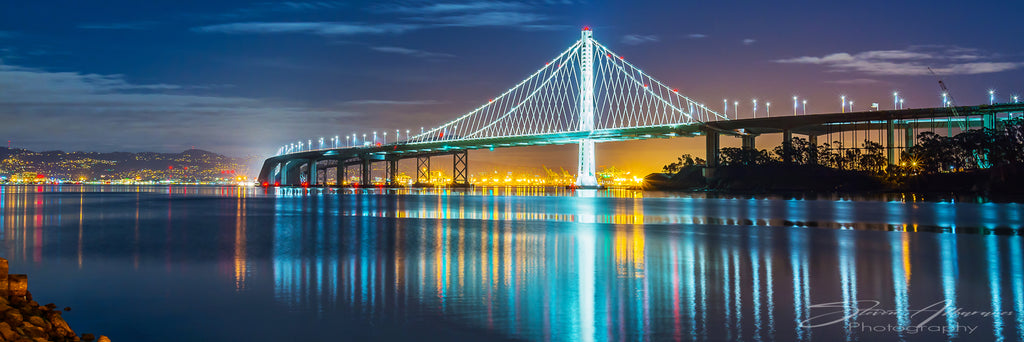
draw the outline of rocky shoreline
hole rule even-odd
[[[62,317],[62,313],[54,303],[42,305],[35,301],[28,289],[27,275],[21,274],[8,274],[8,260],[0,257],[0,320],[0,341],[24,342],[63,341],[87,341],[109,342],[109,338],[101,335],[98,339],[92,334],[77,335]],[[65,307],[63,311],[70,311],[71,307]]]

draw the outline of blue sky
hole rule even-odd
[[[457,117],[518,82],[577,39],[582,25],[593,26],[595,38],[650,74],[719,110],[723,98],[741,100],[741,117],[752,98],[776,101],[779,112],[794,94],[809,99],[808,112],[837,112],[841,93],[866,107],[870,102],[889,103],[893,89],[901,92],[911,107],[939,106],[939,88],[926,66],[941,74],[959,105],[987,102],[990,87],[1003,102],[1012,94],[1024,94],[1024,27],[1018,17],[1024,10],[1023,2],[924,1],[920,2],[867,1],[842,3],[827,1],[770,2],[596,1],[359,1],[279,2],[217,1],[4,1],[0,7],[0,139],[34,150],[138,151],[174,152],[194,147],[232,155],[268,155],[281,144],[301,138],[433,126]],[[680,152],[698,152],[704,142],[693,139],[614,144],[598,147],[607,164],[649,168],[674,159]],[[524,149],[477,154],[484,165],[514,165],[538,151]],[[575,156],[571,147],[543,149],[541,164],[572,166]],[[652,158],[621,158],[617,152],[640,148]]]

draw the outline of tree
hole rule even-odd
[[[767,150],[762,150],[739,148],[722,148],[720,153],[722,165],[765,165],[774,161],[769,155]]]
[[[684,154],[676,159],[678,161],[663,166],[663,171],[666,173],[676,173],[686,167],[697,165],[705,165],[706,161],[700,158],[695,158],[690,154]]]
[[[797,137],[793,137],[791,140],[791,147],[788,159],[783,145],[777,146],[773,149],[774,154],[777,155],[780,160],[784,161],[788,160],[795,164],[808,164],[817,157],[817,147],[806,139]]]

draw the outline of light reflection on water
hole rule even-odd
[[[373,338],[442,338],[612,341],[619,340],[933,340],[937,339],[1024,340],[1024,288],[1020,204],[809,198],[761,198],[612,191],[580,191],[532,189],[431,190],[419,191],[285,189],[190,187],[0,187],[0,255],[11,259],[11,269],[31,274],[33,292],[49,294],[57,304],[76,307],[68,317],[75,329],[102,332],[120,340],[171,340],[183,337],[174,326],[192,321],[174,315],[181,298],[209,296],[217,300],[189,300],[187,314],[215,323],[184,337],[203,339],[245,336],[246,340],[272,339],[278,336],[329,339],[340,333]],[[931,314],[914,314],[938,302],[942,315],[927,325],[978,327],[974,332],[906,332]],[[832,311],[839,323],[810,329],[800,323]],[[142,276],[153,279],[147,286],[110,286],[109,280]],[[167,298],[149,311],[135,312],[132,298]],[[224,300],[245,312],[245,320],[227,320],[221,312]],[[853,318],[871,300],[890,315]],[[989,317],[957,317],[957,310],[1007,312]],[[883,333],[857,329],[862,324],[903,328]],[[69,276],[82,291],[70,291],[62,284]],[[840,304],[830,310],[810,306],[832,301]],[[178,279],[203,279],[183,285]],[[93,272],[113,278],[95,279]],[[116,322],[97,317],[118,316]]]

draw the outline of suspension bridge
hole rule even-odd
[[[741,137],[744,148],[753,148],[756,137],[762,134],[782,133],[784,148],[788,148],[793,133],[805,135],[815,144],[818,136],[861,131],[875,131],[884,138],[889,164],[895,164],[898,151],[913,145],[914,131],[925,129],[960,127],[994,127],[997,121],[1024,111],[1024,104],[1008,104],[820,114],[732,120],[657,80],[595,40],[589,28],[583,28],[580,39],[521,82],[466,114],[431,129],[386,143],[374,141],[357,144],[358,137],[352,136],[351,143],[341,147],[339,139],[300,142],[280,147],[275,156],[266,159],[257,180],[263,186],[343,186],[349,167],[358,167],[359,183],[371,184],[373,163],[385,163],[385,184],[396,187],[399,161],[416,159],[416,184],[428,183],[431,157],[452,155],[452,186],[469,186],[468,151],[473,150],[526,146],[578,144],[577,187],[598,187],[596,176],[595,143],[660,138],[706,136],[707,167],[717,167],[721,135]],[[905,132],[902,140],[897,138],[897,131]]]

